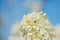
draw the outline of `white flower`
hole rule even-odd
[[[27,40],[42,40],[43,39],[43,40],[51,40],[51,39],[54,40],[55,36],[54,36],[55,34],[54,34],[54,30],[51,30],[51,29],[54,29],[52,27],[46,16],[46,14],[43,13],[43,11],[37,13],[36,12],[33,12],[32,14],[27,14],[27,15],[24,15],[24,17],[23,18],[22,21],[20,22],[19,26],[16,27],[19,27],[16,31],[17,34],[23,33],[22,35],[23,35],[24,38]],[[19,28],[20,28],[20,29]],[[19,30],[18,29],[19,29]],[[20,30],[20,31],[19,31]],[[52,32],[52,33],[51,33]]]

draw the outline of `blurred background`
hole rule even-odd
[[[60,24],[60,0],[0,0],[0,40],[8,40],[8,38],[11,34],[11,31],[12,25],[16,23],[17,21],[21,21],[23,16],[23,15],[33,12],[38,12],[42,10],[44,12],[45,12],[49,20],[52,24],[54,27],[58,24]]]

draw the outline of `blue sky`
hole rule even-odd
[[[6,30],[5,35],[5,39],[7,40],[8,36],[10,35],[10,31],[12,27],[12,26],[15,22],[19,20],[20,21],[22,19],[23,15],[27,14],[28,13],[32,11],[28,9],[30,8],[28,8],[24,6],[25,4],[24,3],[28,0],[0,0],[0,3],[1,7],[0,5],[1,11],[0,11],[3,21],[5,22],[6,26],[5,32]],[[60,24],[60,0],[46,0],[42,3],[44,3],[43,11],[46,13],[48,18],[50,22],[54,25]],[[34,0],[33,1],[31,0],[28,2],[33,2]],[[39,1],[41,0],[37,1],[37,2],[41,2]]]

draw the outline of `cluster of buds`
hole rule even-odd
[[[32,14],[28,14],[23,16],[23,20],[21,22],[20,27],[21,25],[20,29],[23,34],[23,36],[25,39],[26,40],[55,40],[55,35],[54,30],[52,26],[48,20],[48,17],[47,19],[46,14],[41,11],[37,13],[36,12],[30,13]]]

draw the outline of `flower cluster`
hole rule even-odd
[[[52,26],[48,20],[46,16],[46,14],[41,11],[41,12],[36,13],[36,12],[31,13],[33,14],[28,14],[23,16],[23,20],[22,20],[20,25],[21,25],[20,29],[23,34],[23,37],[27,40],[55,40],[55,36],[54,29],[53,30]]]

